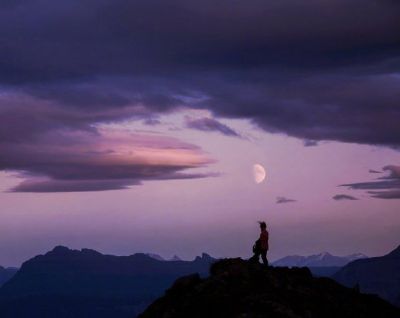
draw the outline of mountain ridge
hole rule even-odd
[[[128,256],[120,256],[106,255],[90,249],[73,250],[63,246],[58,246],[43,255],[36,256],[22,264],[21,269],[7,282],[0,289],[0,317],[4,318],[27,317],[48,317],[49,313],[59,318],[74,317],[133,317],[143,310],[153,300],[164,292],[178,277],[194,273],[198,273],[203,276],[208,274],[209,265],[214,259],[209,256],[203,255],[192,261],[176,261],[172,262],[156,260],[143,253],[138,253]]]
[[[285,266],[292,267],[290,266],[303,267],[340,267],[344,266],[353,261],[357,259],[361,259],[368,258],[367,256],[361,253],[356,253],[344,256],[337,256],[333,255],[328,252],[324,252],[307,256],[293,255],[289,255],[272,262],[272,265],[277,266]]]
[[[358,286],[361,292],[376,294],[395,305],[400,307],[400,246],[399,246],[384,256],[356,260],[346,265],[331,277],[345,286],[349,287]]]

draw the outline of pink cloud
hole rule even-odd
[[[60,131],[50,134],[41,134],[39,142],[9,145],[7,153],[3,156],[2,169],[18,171],[27,179],[11,190],[17,192],[53,192],[76,191],[93,191],[119,189],[124,189],[130,186],[140,184],[146,180],[161,180],[203,178],[216,175],[211,173],[187,173],[186,169],[205,167],[214,162],[202,149],[195,145],[168,136],[139,134],[115,129],[98,128],[96,133],[84,131]]]

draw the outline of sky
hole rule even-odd
[[[27,259],[61,244],[73,248],[92,248],[108,254],[129,255],[139,251],[157,253],[167,258],[175,254],[189,260],[205,251],[215,257],[250,257],[252,244],[258,235],[257,221],[266,220],[270,233],[270,259],[296,254],[305,255],[327,251],[339,255],[361,252],[370,256],[383,255],[400,244],[400,124],[400,3],[391,0],[247,1],[73,0],[65,2],[42,0],[1,1],[0,15],[0,265],[18,266]],[[261,164],[266,170],[266,180],[256,184],[253,174],[253,164]]]

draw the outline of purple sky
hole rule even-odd
[[[0,232],[0,265],[18,265],[28,258],[60,244],[76,248],[87,247],[114,254],[129,254],[142,251],[158,253],[166,257],[176,254],[189,259],[204,251],[216,256],[248,256],[258,231],[256,221],[267,220],[271,234],[271,260],[290,254],[308,254],[326,251],[342,255],[357,252],[373,255],[382,255],[399,244],[400,222],[400,89],[400,4],[390,0],[264,1],[239,1],[75,0],[61,3],[47,0],[3,1],[0,5]],[[267,170],[267,179],[258,185],[253,181],[252,168],[256,162]]]

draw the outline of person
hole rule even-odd
[[[254,255],[252,256],[250,260],[253,261],[259,262],[259,260],[260,254],[264,265],[268,266],[267,254],[269,247],[269,234],[267,230],[267,226],[265,222],[264,221],[260,221],[259,223],[261,232],[259,238],[256,242],[253,248]]]

